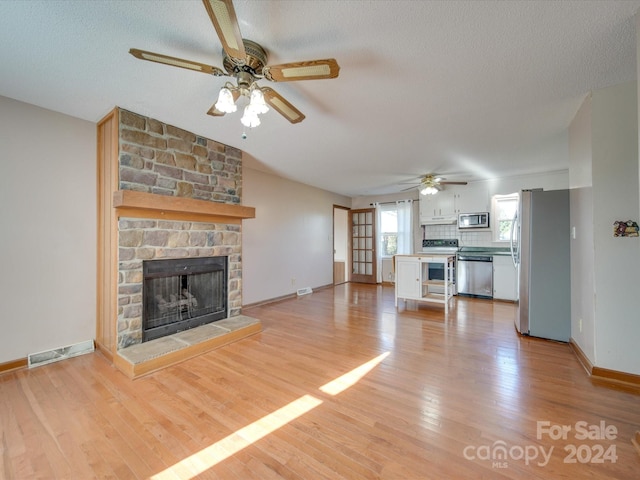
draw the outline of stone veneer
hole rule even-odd
[[[241,151],[150,118],[119,109],[119,171],[120,189],[141,191],[156,194],[235,204],[241,203]],[[118,263],[118,349],[142,342],[142,264],[144,260],[225,255],[229,257],[228,311],[230,318],[241,314],[241,289],[242,268],[241,263],[241,226],[236,224],[209,223],[130,218],[121,218],[118,227],[119,258]]]
[[[242,152],[238,149],[230,147],[147,117],[142,116],[120,109],[119,142],[120,146],[119,159],[120,189],[142,191],[157,194],[237,204],[241,203],[241,189],[242,179],[241,160]]]

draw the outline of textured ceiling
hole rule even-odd
[[[201,1],[0,0],[0,95],[96,122],[116,105],[239,148],[250,154],[252,165],[307,184],[350,196],[398,192],[407,186],[400,183],[430,172],[440,173],[450,180],[471,180],[568,168],[567,128],[587,92],[636,78],[635,19],[640,1],[382,1],[348,0],[238,1],[234,3],[243,36],[262,44],[269,52],[269,64],[335,57],[341,68],[338,79],[268,84],[307,115],[303,123],[292,125],[274,111],[264,114],[262,125],[247,132],[248,139],[241,139],[240,111],[218,119],[205,114],[227,79],[135,59],[127,51],[133,47],[222,67],[221,45]]]

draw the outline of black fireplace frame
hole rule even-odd
[[[143,260],[142,305],[142,343],[192,328],[227,318],[229,309],[228,292],[229,275],[228,270],[228,256],[215,256],[211,257],[196,257],[169,259]],[[164,325],[149,328],[147,324],[148,306],[149,299],[146,294],[148,280],[159,278],[216,272],[224,270],[223,292],[218,292],[224,300],[224,310],[181,320]]]

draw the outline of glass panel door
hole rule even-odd
[[[363,283],[376,283],[376,265],[375,224],[375,209],[360,209],[350,211],[351,239],[351,281]]]

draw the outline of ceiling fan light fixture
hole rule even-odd
[[[214,107],[221,112],[226,113],[232,113],[237,111],[237,107],[234,101],[233,95],[231,91],[227,87],[223,87],[220,91],[218,99]]]
[[[426,186],[420,190],[420,193],[423,195],[433,195],[437,193],[438,193],[439,190],[434,186]]]
[[[250,104],[247,106],[257,114],[263,114],[268,112],[269,108],[265,102],[263,94],[261,90],[257,87],[252,89],[250,97]]]
[[[245,127],[252,128],[259,126],[261,122],[256,111],[251,108],[251,105],[247,105],[244,110],[244,113],[241,119],[241,122]]]

